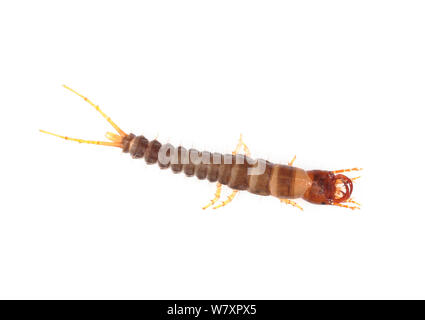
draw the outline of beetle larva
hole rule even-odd
[[[293,199],[301,198],[313,204],[333,205],[353,209],[359,209],[358,203],[351,199],[353,188],[353,181],[359,177],[351,179],[340,173],[361,170],[361,168],[356,168],[332,171],[318,170],[305,170],[293,166],[294,158],[288,165],[276,164],[260,159],[255,160],[250,157],[250,151],[240,136],[239,142],[235,150],[230,154],[213,153],[206,151],[201,152],[195,149],[188,150],[181,146],[177,148],[170,144],[163,145],[155,139],[150,141],[142,135],[127,134],[122,130],[96,105],[87,98],[67,86],[63,86],[67,89],[81,97],[96,109],[112,126],[119,134],[108,132],[105,136],[111,141],[96,141],[71,138],[40,130],[42,132],[68,140],[84,143],[118,147],[136,159],[144,158],[147,164],[158,164],[161,169],[169,168],[175,173],[184,172],[187,177],[195,176],[199,179],[217,183],[217,189],[214,198],[203,209],[215,204],[220,199],[222,184],[234,190],[226,200],[213,207],[214,209],[224,206],[233,200],[237,193],[245,190],[251,193],[264,196],[273,196],[286,203],[302,209]],[[242,148],[245,154],[238,154]]]

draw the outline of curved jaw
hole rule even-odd
[[[350,179],[344,175],[340,174],[339,174],[335,176],[335,185],[336,189],[334,197],[334,201],[335,203],[339,203],[344,202],[349,199],[353,190],[353,184],[351,180],[352,179]]]
[[[339,173],[335,177],[335,192],[333,201],[332,205],[348,208],[353,210],[360,209],[360,204],[351,199],[351,195],[353,190],[353,181],[361,177],[358,177],[351,179],[344,175],[340,174],[342,172],[359,171],[363,168],[353,168],[351,169],[345,169],[341,170],[333,171],[333,173]],[[355,206],[350,206],[342,203],[351,203]]]

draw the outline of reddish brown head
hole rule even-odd
[[[344,202],[350,199],[351,194],[353,190],[353,184],[351,179],[341,174],[336,174],[330,171],[315,170],[307,171],[307,172],[312,182],[311,187],[304,193],[303,199],[315,204],[323,204],[332,205]]]

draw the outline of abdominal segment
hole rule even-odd
[[[260,159],[255,160],[244,155],[239,154],[235,155],[229,154],[213,153],[206,151],[201,152],[195,149],[187,149],[181,146],[175,147],[170,144],[163,145],[156,140],[149,141],[143,136],[139,136],[129,135],[129,139],[125,143],[122,151],[130,153],[133,158],[144,158],[147,164],[152,164],[157,163],[161,169],[171,168],[172,172],[177,173],[184,172],[186,176],[190,177],[195,176],[201,180],[206,179],[211,182],[218,182],[235,190],[246,190],[254,194],[266,196],[271,195],[280,198],[296,198],[302,196],[305,183],[302,179],[308,178],[304,170],[290,166],[274,164],[268,161]]]

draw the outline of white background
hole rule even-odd
[[[0,105],[1,109],[0,298],[120,298],[140,299],[173,298],[269,298],[273,299],[320,298],[425,298],[425,258],[424,166],[425,10],[424,1],[71,1],[2,1],[0,5]],[[86,102],[61,87],[65,83],[93,100],[126,131],[178,145],[226,153],[234,149],[240,132],[255,156],[284,164],[297,154],[296,166],[308,169],[338,169],[359,166],[365,168],[352,194],[363,205],[360,211],[308,204],[300,200],[305,212],[279,203],[277,199],[240,193],[232,203],[219,210],[200,210],[214,195],[215,185],[162,170],[121,153],[119,149],[67,142],[38,132],[40,128],[75,137],[101,140],[110,127]]]

